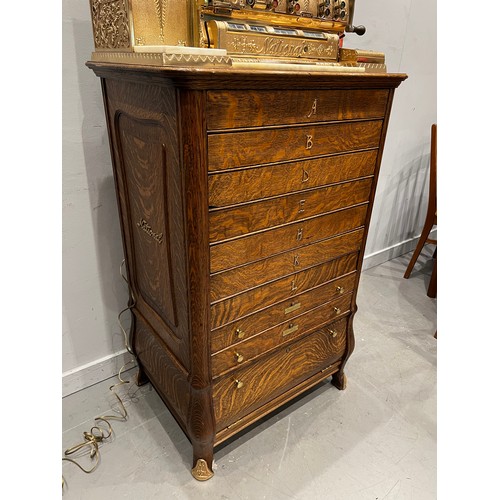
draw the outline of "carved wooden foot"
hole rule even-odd
[[[345,390],[346,388],[347,382],[347,378],[344,372],[338,372],[334,374],[333,374],[331,383],[338,389],[341,390]]]
[[[194,478],[199,481],[204,481],[208,480],[213,477],[214,473],[213,472],[204,459],[198,459],[196,463],[191,472]]]
[[[137,373],[137,378],[136,383],[137,381],[137,386],[142,386],[150,382],[149,379],[140,365]]]

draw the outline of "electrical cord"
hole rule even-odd
[[[124,328],[121,319],[122,315],[127,311],[132,309],[135,305],[135,299],[129,283],[122,271],[125,261],[124,259],[120,265],[120,274],[128,286],[131,300],[129,306],[118,313],[118,323],[123,335],[126,349],[134,358],[123,365],[120,369],[118,375],[119,382],[110,386],[110,390],[114,395],[118,402],[118,410],[114,410],[118,414],[105,415],[94,417],[94,426],[88,431],[83,432],[84,441],[65,450],[62,460],[70,462],[77,466],[85,473],[89,474],[95,471],[100,462],[99,444],[104,443],[112,437],[113,429],[110,420],[125,422],[128,418],[128,413],[122,400],[115,389],[120,386],[128,383],[131,381],[122,379],[122,371],[130,364],[135,364],[135,354],[130,346],[129,335]],[[74,458],[68,458],[73,455],[83,450],[88,454],[93,465],[88,469],[84,467]],[[65,480],[63,476],[62,481],[62,486],[64,489]]]

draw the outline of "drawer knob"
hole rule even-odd
[[[335,314],[335,315],[339,315],[341,312],[340,308],[336,307],[334,307],[333,310]]]
[[[236,333],[237,338],[240,339],[244,338],[245,336],[245,332],[243,331],[239,328],[237,328],[235,333]]]
[[[337,286],[337,288],[336,289],[339,294],[343,294],[345,290],[343,286]]]
[[[233,382],[235,382],[236,388],[237,389],[238,389],[242,388],[244,384],[243,383],[241,380],[237,380],[237,379]]]
[[[244,360],[244,356],[237,352],[235,352],[235,357],[237,362],[240,363]]]
[[[328,332],[334,339],[338,334],[338,332],[334,329],[332,329],[328,328]]]

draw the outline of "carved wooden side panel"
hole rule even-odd
[[[184,226],[183,211],[178,208],[183,205],[181,172],[179,157],[175,91],[167,86],[146,86],[109,79],[106,83],[114,155],[117,185],[128,270],[135,306],[156,333],[162,339],[177,362],[187,370],[189,369],[189,346],[186,281],[186,259],[184,249]]]

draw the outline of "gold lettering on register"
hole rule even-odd
[[[292,40],[288,38],[282,38],[275,35],[266,37],[249,37],[246,35],[235,33],[227,33],[227,50],[232,53],[273,56],[282,57],[307,57],[318,58],[337,61],[337,48],[335,44],[331,44],[327,42],[316,42],[312,40]]]
[[[161,244],[163,241],[163,233],[155,233],[147,222],[146,220],[142,219],[140,221],[135,224],[140,228],[147,234],[154,239],[157,243]]]
[[[317,98],[315,98],[312,106],[311,110],[307,116],[307,118],[309,118],[313,115],[316,115],[317,107]]]
[[[311,135],[307,135],[306,138],[306,150],[308,150],[312,149],[313,145],[313,136]]]

